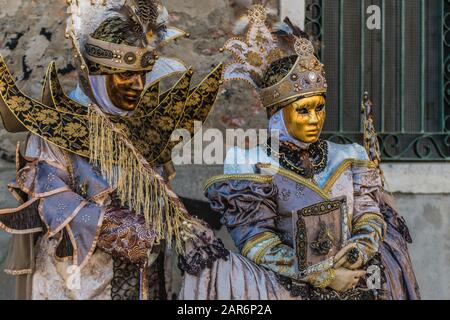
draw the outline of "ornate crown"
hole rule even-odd
[[[273,33],[266,23],[267,17],[266,9],[260,5],[255,5],[250,8],[248,13],[250,25],[245,40],[238,38],[231,38],[224,44],[224,49],[232,53],[236,60],[225,67],[224,74],[224,80],[243,80],[249,83],[258,90],[262,103],[268,110],[270,116],[286,105],[284,103],[293,99],[319,94],[325,94],[327,90],[327,84],[322,64],[314,54],[314,48],[311,42],[305,38],[303,33],[286,19],[284,23],[277,26],[277,30]],[[272,80],[281,74],[281,69],[285,69],[286,64],[290,70],[287,74],[283,74],[274,84]],[[290,44],[282,50],[277,37],[278,36]],[[289,64],[282,63],[291,60]]]

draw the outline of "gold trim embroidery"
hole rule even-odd
[[[273,233],[269,232],[264,232],[254,237],[247,241],[242,250],[241,253],[243,256],[247,256],[247,255],[251,249],[255,247],[258,244],[271,238],[276,237]]]
[[[387,225],[386,223],[380,214],[374,213],[366,213],[359,217],[354,224],[352,229],[352,233],[357,231],[361,228],[367,225],[371,226],[377,234],[381,240],[384,240],[384,236],[382,234],[381,235],[379,230],[378,230],[380,226],[372,225],[371,222],[377,222],[381,224],[381,228],[383,229],[383,233],[386,234],[387,229]]]
[[[283,168],[274,166],[275,165],[269,164],[258,164],[259,167],[273,171],[273,172],[290,179],[303,185],[311,189],[316,192],[320,195],[325,199],[329,199],[329,195],[322,189],[321,188],[310,181],[300,176],[295,173]]]
[[[276,246],[282,244],[282,242],[279,238],[275,236],[274,238],[267,240],[267,242],[263,244],[261,248],[257,250],[253,259],[256,264],[261,264],[263,258],[267,251]]]
[[[331,189],[336,182],[339,178],[346,170],[352,166],[361,167],[376,168],[376,166],[373,162],[364,160],[347,159],[340,164],[327,181],[324,187],[322,188],[308,180],[302,177],[295,173],[283,168],[275,166],[271,164],[258,164],[259,167],[263,168],[268,169],[288,178],[305,186],[315,191],[319,194],[325,199],[329,199]]]
[[[218,182],[221,182],[231,180],[245,180],[263,183],[271,183],[273,177],[271,176],[266,175],[250,174],[231,174],[229,175],[222,175],[214,176],[206,181],[204,188],[205,191],[214,184]]]
[[[360,226],[365,224],[368,222],[372,221],[372,220],[384,222],[383,218],[377,213],[366,213],[359,217],[358,217],[354,223],[354,229],[357,229],[357,226]]]
[[[341,163],[337,169],[336,169],[328,180],[323,188],[324,192],[329,193],[331,189],[336,182],[343,173],[348,169],[353,166],[358,167],[367,167],[372,169],[377,167],[376,166],[373,162],[372,162],[368,160],[364,160],[346,159],[342,164]]]

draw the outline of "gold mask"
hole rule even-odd
[[[145,74],[140,72],[124,72],[126,73],[121,73],[106,75],[106,86],[108,95],[112,103],[117,107],[123,110],[127,111],[131,111],[135,110],[139,101],[140,96],[144,89],[145,85]]]
[[[296,139],[305,143],[313,143],[317,142],[321,134],[326,116],[325,105],[325,97],[321,95],[318,95],[300,99],[289,105],[283,109],[284,120],[289,134]]]

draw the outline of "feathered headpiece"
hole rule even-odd
[[[67,25],[66,36],[72,40],[74,49],[82,70],[87,70],[90,75],[108,74],[129,71],[151,71],[157,58],[155,49],[169,41],[186,35],[186,33],[176,28],[167,26],[168,20],[168,13],[165,7],[155,0],[75,0],[70,2],[69,12],[70,16]]]
[[[249,10],[248,15],[250,23],[246,38],[232,38],[225,43],[224,48],[233,55],[235,61],[226,66],[224,73],[224,80],[243,80],[251,84],[259,93],[263,105],[267,108],[269,117],[277,111],[284,106],[287,101],[307,96],[327,93],[327,86],[323,66],[316,57],[314,53],[314,48],[304,32],[287,19],[282,23],[277,24],[272,31],[267,25],[267,16],[266,9],[260,5],[254,5]]]

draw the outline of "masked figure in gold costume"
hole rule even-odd
[[[67,27],[67,36],[72,42],[80,78],[77,89],[67,96],[59,84],[54,63],[49,66],[41,101],[33,100],[20,91],[0,56],[0,111],[6,129],[12,132],[29,131],[29,136],[25,148],[17,148],[17,177],[8,187],[21,204],[18,208],[0,210],[0,229],[14,235],[6,270],[10,274],[17,276],[18,298],[37,299],[164,299],[170,296],[170,247],[179,252],[184,270],[195,274],[217,259],[227,257],[228,253],[199,220],[191,218],[169,184],[174,175],[170,157],[173,146],[170,137],[174,129],[186,129],[193,135],[193,122],[205,120],[216,98],[221,81],[222,67],[218,66],[196,87],[191,87],[192,71],[179,60],[156,56],[156,51],[161,45],[186,34],[167,25],[168,12],[158,1],[79,0],[68,1],[70,14]],[[160,93],[160,81],[176,78],[168,92]]]
[[[200,277],[186,276],[183,292],[185,298],[209,299],[418,299],[420,296],[406,245],[409,235],[403,220],[392,208],[382,188],[381,173],[373,157],[369,158],[365,148],[357,144],[341,145],[319,139],[326,116],[325,108],[327,88],[324,67],[315,56],[313,46],[304,33],[287,19],[270,30],[266,23],[266,13],[264,7],[257,5],[249,10],[249,28],[246,39],[233,38],[226,43],[226,48],[237,60],[225,67],[224,80],[245,80],[258,90],[269,119],[269,129],[279,131],[279,148],[274,148],[275,142],[245,150],[237,147],[230,150],[225,160],[224,175],[212,178],[206,185],[206,194],[214,211],[221,215],[221,221],[227,228],[241,255],[231,254],[229,261],[217,261],[211,269],[202,271]]]

